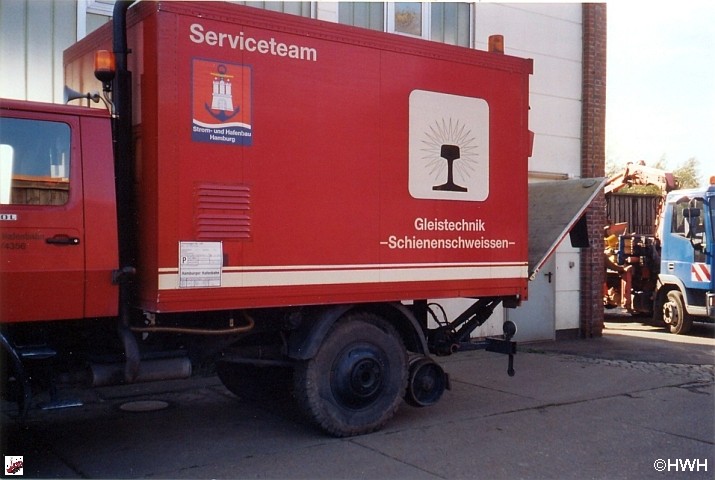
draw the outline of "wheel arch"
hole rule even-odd
[[[683,296],[684,307],[686,312],[690,312],[691,304],[689,296],[689,291],[681,279],[673,275],[665,275],[661,274],[658,278],[657,285],[657,293],[655,297],[655,307],[662,308],[663,303],[667,297],[668,292],[675,290],[680,291]]]
[[[344,304],[318,308],[304,314],[304,320],[296,331],[292,333],[288,341],[288,357],[298,360],[307,360],[315,356],[319,348],[332,326],[348,313],[363,312],[373,313],[384,319],[395,327],[408,351],[424,354],[428,352],[426,339],[417,319],[407,307],[398,302],[388,302],[386,303],[364,304]]]
[[[668,293],[673,290],[679,290],[678,286],[670,283],[666,284],[660,284],[660,281],[658,287],[654,296],[653,313],[653,319],[656,323],[660,323],[664,322],[663,313],[663,307],[667,299]]]

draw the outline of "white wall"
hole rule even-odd
[[[62,51],[76,40],[77,10],[75,1],[27,0],[0,1],[0,96],[7,98],[54,102],[61,102],[63,96],[62,73]]]
[[[581,114],[582,22],[582,5],[577,3],[539,4],[509,4],[475,3],[475,48],[486,50],[489,34],[504,34],[505,54],[534,59],[534,72],[530,80],[530,128],[535,134],[533,154],[529,162],[529,171],[580,176]],[[579,328],[579,299],[580,283],[579,250],[571,247],[568,238],[555,253],[555,325],[557,330]],[[500,334],[503,316],[497,312],[485,325],[475,331],[475,336]],[[450,302],[450,310],[464,306],[464,301]]]
[[[488,36],[496,33],[504,35],[506,54],[534,59],[534,72],[530,80],[530,128],[535,134],[534,152],[529,164],[530,170],[563,173],[579,177],[580,171],[582,33],[581,28],[581,4],[504,4],[478,3],[475,8],[475,45],[480,49],[485,49]]]
[[[316,3],[316,18],[322,20],[337,23],[338,21],[338,13],[339,3],[337,2],[320,1]]]

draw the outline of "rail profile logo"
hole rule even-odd
[[[251,70],[248,66],[228,63],[194,59],[192,67],[192,141],[247,146],[251,145],[253,132],[251,118],[252,97]]]
[[[12,476],[23,476],[23,464],[24,464],[22,456],[5,456],[5,466],[4,471],[5,475]]]
[[[484,99],[419,90],[413,90],[409,99],[409,191],[413,198],[473,201],[485,201],[489,194],[489,105]]]

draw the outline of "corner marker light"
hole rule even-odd
[[[503,35],[490,35],[488,41],[488,51],[491,53],[495,53],[504,54],[504,39]]]

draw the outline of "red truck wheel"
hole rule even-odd
[[[301,407],[316,424],[329,433],[341,437],[369,433],[382,427],[395,413],[405,392],[407,380],[407,356],[405,348],[396,330],[389,324],[376,315],[363,313],[352,314],[335,324],[320,347],[315,357],[298,365],[295,374],[295,395]]]

